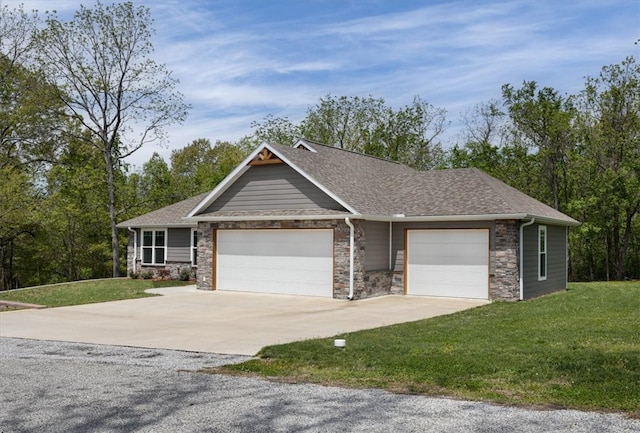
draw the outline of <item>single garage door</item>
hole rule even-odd
[[[222,290],[333,297],[333,230],[329,229],[308,230],[286,229],[276,230],[267,229],[263,230],[217,230],[216,257],[216,290]]]
[[[407,230],[407,271],[406,280],[407,294],[416,295],[488,299],[489,245],[489,231],[485,229],[466,229],[462,230]]]

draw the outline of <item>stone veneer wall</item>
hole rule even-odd
[[[198,226],[198,255],[197,288],[201,290],[212,290],[213,262],[213,231],[217,229],[334,229],[334,265],[333,298],[346,299],[349,293],[349,265],[350,229],[343,220],[271,220],[269,221],[246,221],[200,222]],[[354,264],[354,300],[372,295],[365,288],[367,281],[367,274],[364,270],[365,238],[364,225],[361,220],[352,220],[355,229]]]
[[[127,276],[133,271],[134,263],[134,253],[135,233],[127,230],[128,234],[127,257]],[[140,270],[137,268],[138,272]]]
[[[505,300],[514,301],[519,299],[519,294],[518,245],[519,228],[516,220],[497,220],[495,224],[495,249],[491,271],[489,297],[492,300]]]

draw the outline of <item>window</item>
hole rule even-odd
[[[143,230],[142,239],[142,263],[152,265],[161,265],[165,264],[166,250],[166,230]]]
[[[192,229],[191,244],[191,260],[192,266],[197,266],[197,261],[198,239],[198,233],[197,229]]]
[[[538,264],[538,279],[539,281],[547,279],[547,230],[546,226],[538,226],[538,253],[539,257]]]

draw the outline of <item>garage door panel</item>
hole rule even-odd
[[[407,237],[407,293],[417,295],[479,298],[488,299],[488,229],[481,230],[409,230]]]
[[[220,290],[246,291],[270,293],[310,295],[333,297],[333,230],[217,230],[217,281],[216,288]]]

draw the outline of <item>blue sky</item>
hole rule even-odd
[[[630,54],[640,60],[640,46],[633,43],[640,38],[640,0],[422,1],[388,0],[268,0],[217,0],[133,0],[149,7],[155,20],[156,60],[167,65],[180,81],[178,88],[193,107],[186,122],[169,128],[169,142],[166,147],[148,146],[133,156],[129,162],[140,166],[156,150],[167,160],[172,149],[181,148],[197,138],[234,141],[251,132],[250,124],[271,114],[299,121],[323,95],[383,97],[390,106],[399,107],[409,104],[416,95],[435,106],[445,108],[450,125],[444,139],[448,144],[456,140],[461,112],[489,99],[500,98],[502,84],[510,83],[517,87],[525,80],[535,80],[542,86],[550,86],[563,93],[576,93],[582,89],[585,76],[596,76],[604,65],[618,63]],[[91,6],[94,2],[77,0],[2,0],[5,5],[24,3],[26,9],[57,10],[61,18],[71,17],[80,4]]]

